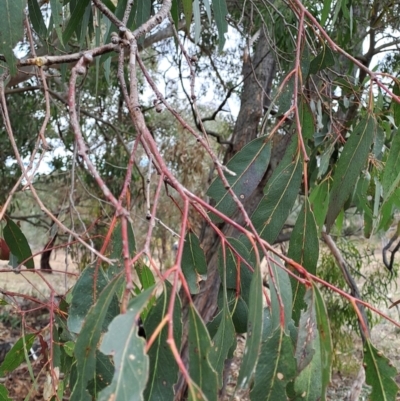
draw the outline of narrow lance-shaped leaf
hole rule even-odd
[[[61,45],[64,46],[63,39],[63,1],[61,0],[50,0],[50,2],[52,17],[57,36],[60,41]]]
[[[23,337],[22,337],[15,343],[11,349],[6,355],[3,361],[0,366],[0,377],[1,377],[11,372],[15,369],[22,363],[25,361],[25,346],[28,351],[32,346],[35,339],[35,334],[29,334]]]
[[[186,279],[191,293],[196,295],[200,290],[199,282],[201,278],[206,278],[207,270],[207,265],[204,253],[201,247],[200,242],[196,235],[193,232],[189,231],[185,238],[184,248],[183,250],[181,266],[182,266],[182,271]]]
[[[366,164],[373,139],[376,126],[376,120],[372,115],[366,115],[355,128],[345,144],[337,165],[336,169],[333,175],[333,182],[330,194],[330,199],[326,221],[326,228],[328,233],[334,223],[339,213],[343,207],[346,201],[354,190],[357,180],[362,169]]]
[[[218,388],[221,388],[223,384],[223,372],[225,364],[225,361],[231,348],[235,342],[235,330],[230,313],[227,296],[227,266],[223,264],[222,269],[222,275],[221,279],[222,285],[222,290],[223,304],[220,323],[217,331],[213,339],[209,357],[210,362],[218,376]]]
[[[11,252],[16,258],[19,265],[23,262],[26,267],[30,269],[34,269],[34,263],[32,253],[30,247],[26,238],[19,227],[10,218],[6,217],[7,224],[4,228],[3,232],[4,238]]]
[[[144,353],[145,341],[143,338],[138,336],[138,328],[136,322],[138,316],[152,295],[154,287],[146,290],[132,300],[129,304],[127,313],[119,315],[112,321],[107,332],[104,337],[100,347],[100,351],[107,355],[112,355],[115,368],[114,376],[111,384],[102,391],[99,396],[99,401],[136,401],[143,400],[143,392],[145,388],[148,376],[148,356]]]
[[[217,397],[218,377],[209,360],[209,355],[211,347],[211,341],[207,329],[197,311],[192,304],[189,306],[188,327],[188,343],[189,365],[189,373],[192,380],[202,392],[208,401],[216,401]]]
[[[14,57],[13,49],[17,44],[23,38],[24,34],[23,19],[24,21],[25,15],[24,11],[26,4],[26,0],[2,0],[0,3],[0,53],[4,54],[5,57],[12,76],[17,73],[15,55]]]
[[[317,286],[313,282],[313,287],[314,295],[316,316],[319,336],[320,353],[321,363],[321,401],[326,401],[326,391],[331,379],[331,372],[333,356],[333,348],[328,316],[325,304],[321,294]]]
[[[77,373],[77,379],[70,398],[71,401],[91,401],[92,398],[87,390],[88,381],[94,378],[96,367],[96,349],[101,335],[103,323],[107,313],[108,308],[115,293],[123,281],[124,277],[120,275],[114,278],[104,289],[100,295],[95,305],[90,309],[76,342],[75,349],[75,353]]]
[[[288,257],[289,257],[304,267],[310,273],[315,274],[318,260],[319,250],[319,242],[316,224],[307,198],[306,198],[301,209],[294,228],[292,232],[289,244]],[[301,311],[305,306],[304,300],[305,290],[305,286],[293,277],[290,277],[293,295],[293,312],[292,316],[296,325],[298,323]],[[298,274],[296,270],[294,274]]]
[[[263,289],[260,265],[256,264],[250,288],[248,321],[247,326],[247,334],[246,345],[244,351],[243,359],[238,379],[238,385],[243,388],[249,384],[252,381],[255,369],[260,352],[263,328],[263,296],[262,287]]]
[[[189,31],[192,19],[192,0],[182,0],[182,2],[183,10],[186,22],[186,27]]]
[[[213,0],[212,5],[215,19],[218,31],[219,39],[219,51],[222,51],[225,43],[225,34],[227,31],[228,25],[226,19],[227,14],[228,16],[228,11],[226,3],[226,0]]]
[[[282,313],[281,308],[281,301],[283,304],[284,325],[283,329],[287,329],[292,317],[292,292],[290,280],[288,273],[278,264],[283,264],[283,261],[279,259],[275,254],[269,260],[271,274],[269,278],[269,285],[271,297],[271,319],[272,329],[274,329],[281,325],[281,317]]]
[[[281,327],[278,327],[264,343],[263,341],[255,374],[254,385],[250,394],[251,401],[274,401],[287,400],[286,386],[294,378],[296,370],[296,364],[293,352],[293,347],[291,339],[284,331]]]
[[[71,16],[63,32],[63,43],[67,43],[77,28],[81,23],[87,6],[91,7],[90,6],[90,1],[88,0],[79,0],[81,1],[77,2],[71,14]],[[70,5],[71,7],[71,2]]]
[[[260,182],[268,167],[271,151],[271,141],[265,136],[253,140],[249,143],[230,160],[227,164],[227,168],[235,173],[235,177],[227,173],[225,176],[232,190],[243,204],[253,192]],[[229,217],[232,216],[237,209],[237,205],[228,191],[225,187],[220,177],[217,177],[213,182],[206,193],[216,201],[215,208]],[[215,216],[214,221],[220,221]]]
[[[44,21],[42,13],[40,9],[39,4],[37,0],[28,0],[28,6],[29,18],[32,24],[33,28],[40,37],[43,38],[46,36],[47,32],[47,28]]]
[[[177,380],[179,371],[177,364],[170,348],[167,344],[168,332],[168,326],[164,326],[148,352],[150,366],[149,367],[149,377],[143,398],[147,401],[160,401],[174,399],[174,394],[173,387]],[[153,306],[144,323],[144,327],[147,338],[150,338],[168,311],[168,306],[171,299],[172,288],[170,284],[166,282],[163,293],[158,298],[155,305]],[[181,308],[181,303],[179,298],[176,294],[173,313],[173,332],[174,340],[178,349],[180,349],[182,333]]]
[[[400,128],[398,128],[397,132],[394,134],[389,153],[385,166],[383,173],[382,183],[382,187],[384,199],[384,203],[392,196],[395,190],[399,187],[400,179]]]
[[[372,391],[369,399],[372,401],[394,401],[399,390],[399,388],[394,379],[397,373],[396,369],[383,354],[382,352],[377,350],[372,344],[368,338],[364,345],[364,365],[366,376],[366,383],[372,387]]]
[[[269,243],[273,243],[279,234],[292,208],[297,197],[302,177],[302,165],[297,144],[297,135],[294,135],[290,144],[285,153],[283,158],[269,180],[264,190],[264,196],[254,212],[251,219],[261,237]]]
[[[6,387],[2,384],[0,384],[0,400],[3,401],[12,401],[12,400],[8,395],[8,391]]]

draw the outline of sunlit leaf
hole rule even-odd
[[[13,401],[8,395],[8,391],[6,387],[2,384],[0,384],[0,401]]]
[[[372,401],[394,401],[399,390],[399,388],[394,379],[397,373],[396,369],[383,354],[382,352],[377,350],[372,344],[368,338],[364,345],[364,359],[363,359],[366,377],[366,383],[372,387],[372,391],[369,399]]]
[[[191,2],[194,0],[182,0],[182,2],[183,10],[186,22],[186,29],[189,30],[190,30],[190,26],[192,21],[192,7],[193,3]]]
[[[32,253],[28,242],[25,236],[22,232],[18,225],[13,222],[10,218],[6,217],[7,223],[3,230],[4,239],[6,242],[12,254],[17,258],[18,264],[24,263],[25,266],[30,269],[35,269]]]
[[[348,198],[354,190],[357,180],[362,169],[366,164],[371,146],[374,137],[376,125],[376,121],[373,116],[369,115],[360,121],[351,134],[345,144],[333,175],[333,182],[330,194],[330,200],[326,220],[326,228],[328,233]]]

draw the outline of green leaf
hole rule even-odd
[[[400,129],[399,127],[396,133],[395,133],[391,142],[390,148],[388,156],[383,173],[382,184],[383,193],[384,199],[383,203],[388,200],[397,188],[398,188],[400,180]]]
[[[226,0],[213,0],[212,3],[213,10],[216,23],[218,31],[219,39],[219,51],[222,51],[225,43],[225,33],[227,32],[228,26],[226,19],[227,14],[228,16],[228,11],[226,3]]]
[[[6,387],[2,384],[0,384],[0,401],[13,401],[8,395],[8,391]]]
[[[111,399],[115,401],[134,401],[143,400],[143,392],[145,388],[148,376],[148,369],[149,365],[148,356],[144,353],[145,340],[137,335],[138,330],[136,320],[142,310],[152,295],[154,287],[146,290],[130,302],[127,313],[117,316],[110,325],[108,331],[104,337],[100,347],[100,351],[107,355],[112,355],[115,368],[114,376],[111,385],[105,388],[99,395],[99,401],[107,401]]]
[[[23,39],[24,31],[23,23],[25,16],[24,10],[26,5],[26,0],[2,0],[0,3],[0,53],[4,54],[7,61],[7,65],[10,70],[10,75],[13,76],[17,74],[16,59],[13,52],[13,48],[17,45],[17,43]]]
[[[190,231],[186,234],[184,246],[181,265],[182,267],[182,271],[188,284],[191,294],[197,294],[200,288],[199,283],[200,278],[206,278],[207,272],[207,265],[204,253],[200,245],[200,242],[196,235]]]
[[[105,319],[110,304],[116,292],[124,280],[124,276],[120,274],[113,279],[104,289],[101,293],[95,305],[91,307],[84,322],[76,342],[74,351],[76,360],[77,375],[77,379],[70,398],[71,401],[91,401],[92,399],[87,390],[87,386],[89,381],[94,378],[96,367],[96,350],[101,336],[103,323]]]
[[[224,265],[221,277],[222,289],[223,304],[221,316],[217,331],[213,339],[209,357],[210,362],[214,369],[218,375],[218,388],[222,388],[223,384],[223,373],[225,365],[225,361],[232,347],[235,343],[235,329],[230,312],[228,304],[227,285],[227,271]]]
[[[269,284],[271,300],[271,317],[272,331],[283,323],[283,329],[287,329],[292,319],[292,291],[290,279],[288,273],[283,268],[278,265],[283,265],[283,261],[279,259],[277,255],[273,255],[269,259],[270,269]],[[283,311],[281,311],[281,306],[280,299],[283,304]],[[285,321],[281,322],[282,312],[284,320]]]
[[[302,136],[304,140],[311,139],[312,139],[315,132],[315,126],[314,117],[310,107],[307,101],[302,97],[300,102],[299,103],[299,110],[300,122],[302,130]]]
[[[168,327],[166,324],[158,335],[155,341],[148,352],[149,360],[149,377],[143,398],[147,401],[156,401],[171,400],[175,397],[173,387],[177,380],[179,371],[177,364],[170,348],[167,344],[168,332]],[[156,302],[147,317],[144,323],[144,327],[147,338],[150,338],[168,311],[168,306],[171,300],[172,287],[167,281],[166,285],[162,294],[158,297]],[[182,333],[182,323],[181,318],[182,314],[180,298],[176,296],[173,313],[173,336],[177,349],[180,349]]]
[[[252,141],[245,146],[227,163],[227,167],[232,171],[236,173],[236,177],[226,173],[225,176],[231,188],[241,202],[244,203],[249,198],[260,182],[268,167],[271,151],[271,142],[265,135]],[[230,218],[237,210],[237,205],[225,187],[220,177],[217,177],[213,182],[206,193],[216,201],[215,208]],[[214,218],[215,221],[221,221],[220,219]]]
[[[195,44],[197,44],[198,43],[200,39],[201,27],[201,17],[199,0],[194,0],[193,3],[193,9],[194,23],[195,35],[194,40],[195,38]]]
[[[332,0],[325,0],[324,3],[321,15],[321,20],[320,22],[321,26],[324,26],[326,22],[330,12],[331,8]]]
[[[396,369],[383,354],[382,352],[377,350],[372,344],[368,338],[364,345],[364,357],[363,361],[366,375],[366,383],[372,387],[372,391],[370,395],[370,401],[395,401],[399,388],[394,379],[397,373]]]
[[[238,384],[242,389],[252,382],[255,369],[259,356],[260,352],[263,328],[263,285],[260,267],[258,263],[253,274],[250,289],[249,306],[249,310],[247,328],[247,334],[246,345],[244,351],[243,359],[238,379]]]
[[[311,61],[310,65],[309,74],[315,74],[324,69],[327,68],[331,67],[335,65],[335,58],[334,54],[331,49],[327,46],[325,45],[322,51]]]
[[[186,28],[189,32],[192,19],[192,1],[194,0],[182,0],[183,10],[186,22]]]
[[[63,33],[63,43],[67,43],[80,24],[82,23],[82,19],[85,13],[86,8],[91,7],[90,0],[79,0],[73,10],[71,10],[71,16],[67,24]],[[71,2],[70,5],[71,8]]]
[[[254,385],[250,394],[250,399],[254,401],[287,401],[286,388],[287,384],[293,379],[296,371],[296,365],[293,353],[293,347],[291,339],[283,330],[277,328],[266,341],[262,343],[261,350],[255,374]]]
[[[352,192],[353,192],[358,178],[361,171],[366,164],[376,128],[376,121],[373,116],[369,115],[362,119],[354,129],[349,138],[345,144],[337,165],[336,169],[333,175],[333,182],[330,194],[330,200],[326,220],[326,229],[328,233],[339,213]]]
[[[264,196],[251,218],[254,225],[261,237],[269,243],[273,243],[279,234],[292,208],[297,197],[302,178],[302,165],[298,150],[297,135],[295,135],[285,153],[283,158],[269,180],[264,190]]]
[[[150,0],[143,0],[137,3],[137,9],[135,21],[136,23],[136,27],[140,27],[143,24],[150,18],[151,12],[152,1]],[[144,40],[144,36],[141,36],[138,41],[139,44],[142,44]]]
[[[0,364],[0,377],[2,377],[16,369],[19,365],[25,361],[25,351],[29,351],[32,346],[35,339],[35,334],[29,334],[22,337],[18,339],[18,340],[8,352],[5,357],[4,361]]]
[[[317,229],[312,211],[311,211],[308,199],[306,198],[303,204],[291,235],[289,245],[288,256],[295,261],[306,268],[308,272],[315,274],[319,255],[319,242]],[[304,302],[305,286],[293,277],[290,277],[293,295],[293,313],[292,317],[296,325],[299,320],[301,311],[306,306]],[[297,275],[299,274],[295,271],[293,272]]]
[[[327,310],[321,294],[317,286],[313,283],[314,298],[317,323],[319,338],[320,349],[321,367],[321,401],[326,401],[326,391],[331,379],[331,372],[333,356],[333,347]]]
[[[47,28],[44,21],[42,13],[37,0],[28,0],[28,6],[29,18],[35,31],[41,38],[45,38],[47,34]]]
[[[394,99],[392,99],[391,106],[391,107],[393,111],[393,115],[396,126],[400,128],[400,103],[399,103]],[[393,94],[397,96],[400,96],[400,83],[396,82],[394,84],[393,90]]]
[[[325,180],[315,187],[313,189],[309,197],[309,200],[312,205],[313,210],[316,223],[318,228],[318,232],[321,232],[323,226],[325,221],[326,215],[328,210],[329,200],[329,180]]]
[[[150,268],[141,261],[135,265],[135,269],[137,273],[143,290],[144,290],[151,287],[155,284],[155,279],[153,273]]]
[[[202,319],[192,304],[189,305],[188,328],[188,344],[189,366],[189,374],[193,381],[201,390],[208,401],[216,401],[217,399],[218,377],[210,362],[209,357],[211,346],[211,339]]]
[[[96,292],[95,296],[98,297],[98,295],[107,285],[108,281],[101,268],[97,269],[94,267],[88,267],[84,269],[72,290],[72,298],[68,316],[68,329],[74,333],[79,333],[89,310],[92,306],[95,298],[93,293],[94,287],[94,281],[96,284]]]
[[[90,394],[94,397],[101,391],[105,388],[111,384],[115,369],[113,364],[111,362],[110,358],[102,353],[98,350],[96,350],[96,369],[94,379],[89,381],[87,388]]]
[[[50,0],[51,12],[51,14],[58,39],[59,39],[62,46],[64,47],[63,36],[63,23],[64,19],[63,8],[63,1],[61,0]]]
[[[18,264],[24,263],[25,266],[29,269],[35,269],[32,253],[30,247],[26,238],[19,227],[10,218],[6,217],[7,223],[3,230],[4,238],[12,254],[17,258]]]

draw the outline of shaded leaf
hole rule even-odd
[[[231,188],[241,202],[244,203],[257,187],[266,171],[269,163],[271,152],[271,142],[265,135],[252,141],[245,146],[237,153],[233,156],[231,160],[227,163],[227,167],[232,171],[236,173],[236,177],[226,173],[225,176]],[[228,217],[232,216],[237,209],[237,205],[225,187],[220,177],[216,177],[206,193],[216,201],[215,208],[223,213]],[[219,221],[221,220],[213,216],[213,220]]]
[[[85,13],[86,7],[91,7],[90,0],[81,0],[76,3],[75,7],[71,11],[71,16],[63,32],[63,43],[67,43],[80,24],[82,23],[82,19]],[[72,6],[70,2],[70,7]]]
[[[217,27],[218,31],[219,39],[219,51],[222,51],[225,43],[225,34],[227,31],[228,25],[226,19],[228,12],[227,6],[226,4],[226,0],[212,0],[212,6]]]
[[[345,144],[333,175],[333,182],[330,194],[330,200],[326,220],[326,228],[328,233],[345,203],[354,189],[361,170],[366,164],[371,146],[374,136],[376,125],[376,121],[373,116],[369,115],[362,119],[354,129],[349,138]]]
[[[13,222],[10,218],[6,217],[7,223],[3,230],[4,238],[12,254],[17,258],[18,264],[24,263],[25,266],[30,269],[34,269],[34,262],[31,250],[27,240],[25,236],[22,232],[18,225]]]
[[[269,260],[270,270],[271,274],[269,277],[269,284],[271,299],[271,319],[272,329],[275,329],[283,323],[283,329],[287,329],[292,318],[292,291],[290,279],[288,273],[284,270],[278,264],[282,265],[282,261],[274,254]],[[283,304],[283,311],[281,311],[281,306],[280,299]],[[281,322],[282,313],[285,321]],[[274,279],[273,281],[271,275],[273,275]]]
[[[392,99],[391,106],[393,113],[394,120],[397,127],[400,127],[400,104],[394,99]],[[400,96],[400,83],[396,82],[394,84],[393,90],[393,94],[397,96]]]
[[[11,372],[15,369],[22,363],[25,361],[25,351],[29,352],[29,350],[32,346],[35,339],[35,334],[29,334],[22,337],[18,339],[18,340],[8,352],[0,366],[0,377],[1,377]]]
[[[331,49],[327,46],[325,45],[322,51],[311,61],[310,66],[309,73],[311,74],[315,74],[324,69],[335,65],[335,58],[334,54]]]
[[[201,390],[208,401],[216,401],[217,399],[218,377],[210,362],[209,357],[211,346],[211,340],[208,332],[202,320],[197,311],[192,304],[189,305],[188,328],[188,343],[189,365],[189,374],[193,381]]]
[[[59,39],[62,46],[64,47],[63,38],[63,19],[64,21],[63,14],[63,1],[61,0],[50,0],[51,12],[51,14],[54,25],[57,35],[58,39]]]
[[[262,238],[268,242],[273,243],[279,234],[292,208],[297,197],[302,177],[302,165],[298,151],[297,140],[297,135],[295,135],[285,153],[283,158],[269,180],[264,190],[264,196],[254,212],[251,219],[256,229]]]
[[[200,245],[200,242],[198,238],[193,232],[189,231],[186,236],[184,246],[181,265],[182,267],[182,271],[185,277],[189,287],[191,294],[198,294],[200,287],[199,282],[201,278],[206,278],[207,270],[207,265],[204,253]]]
[[[87,388],[90,394],[95,397],[103,389],[111,384],[114,373],[114,366],[111,362],[109,357],[105,355],[98,350],[96,350],[96,369],[94,379],[89,381]]]
[[[317,186],[313,188],[313,189],[309,197],[309,200],[312,205],[312,209],[319,232],[321,232],[323,226],[325,221],[326,215],[328,210],[329,200],[329,180],[325,180]]]
[[[42,13],[40,9],[39,4],[37,0],[28,0],[28,6],[29,18],[36,33],[42,38],[46,37],[47,32],[47,28],[44,21]]]
[[[247,328],[247,337],[241,366],[238,379],[238,385],[243,388],[248,385],[252,381],[255,369],[259,356],[261,344],[263,328],[263,285],[259,263],[257,264],[253,274],[250,289],[249,306],[249,310]]]
[[[251,391],[250,396],[251,400],[258,401],[280,401],[287,400],[286,387],[289,382],[294,378],[296,370],[296,364],[293,353],[293,346],[290,338],[279,326],[262,345],[254,379],[254,385]]]
[[[92,398],[87,391],[87,386],[89,381],[94,378],[96,367],[96,351],[102,331],[102,327],[110,304],[117,290],[124,280],[124,275],[119,275],[114,278],[104,289],[101,293],[95,305],[91,307],[84,322],[76,342],[74,351],[76,360],[77,375],[77,379],[70,398],[71,401],[91,401]]]
[[[363,360],[366,376],[366,383],[372,387],[372,391],[370,395],[370,401],[384,401],[395,400],[399,389],[394,379],[397,373],[396,369],[383,354],[382,352],[377,350],[372,344],[368,338],[364,345],[364,356]]]
[[[189,32],[192,19],[192,0],[182,0],[182,2],[183,10],[186,22],[186,28]]]
[[[321,401],[325,401],[327,388],[331,380],[331,372],[333,356],[333,347],[327,310],[321,294],[317,286],[313,282],[314,299],[317,324],[318,328],[320,349],[321,367]]]
[[[383,173],[382,185],[384,200],[385,203],[393,194],[395,190],[399,187],[400,179],[400,129],[399,127],[396,133],[395,133],[391,142],[390,148],[388,156]]]
[[[78,280],[74,286],[71,294],[72,298],[68,316],[68,329],[74,333],[79,333],[89,310],[92,306],[95,298],[93,292],[95,279],[96,281],[96,292],[95,296],[98,297],[98,294],[104,289],[108,282],[107,278],[104,274],[103,269],[97,269],[94,267],[89,266],[83,270]]]
[[[307,101],[302,97],[299,103],[299,110],[300,122],[302,130],[302,135],[303,139],[312,139],[314,135],[315,131],[315,126],[314,117],[310,107]]]
[[[112,355],[114,363],[115,370],[112,383],[101,392],[99,396],[99,401],[107,401],[111,399],[115,401],[132,401],[143,400],[143,392],[145,388],[148,376],[148,356],[144,353],[145,341],[143,338],[138,336],[137,318],[151,296],[155,287],[146,290],[136,297],[129,303],[129,307],[127,313],[117,316],[111,323],[108,330],[103,339],[100,347],[100,351],[107,355]]]
[[[170,348],[167,343],[168,333],[168,326],[164,326],[148,352],[149,362],[149,377],[143,398],[147,401],[160,401],[174,399],[174,394],[173,387],[177,380],[179,371],[177,364]],[[172,287],[167,281],[163,293],[158,297],[156,302],[149,313],[144,323],[144,327],[147,338],[150,338],[167,312],[171,297]],[[173,333],[174,339],[177,349],[180,349],[182,333],[181,308],[180,298],[176,295],[173,314]]]
[[[295,261],[306,268],[308,272],[315,274],[319,255],[319,242],[317,228],[315,223],[314,216],[310,208],[309,202],[307,198],[305,199],[290,238],[288,256]],[[306,307],[304,300],[305,290],[305,286],[293,277],[290,277],[293,296],[293,312],[292,317],[296,325],[299,321],[301,310]],[[298,275],[296,271],[293,272]]]
[[[0,3],[0,53],[4,54],[10,71],[10,75],[16,75],[17,71],[16,66],[16,59],[12,50],[23,37],[24,33],[23,21],[25,16],[24,10],[26,5],[26,0],[2,0]]]

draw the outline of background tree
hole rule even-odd
[[[371,399],[395,399],[397,387],[393,379],[395,371],[371,343],[365,307],[384,314],[362,300],[357,284],[330,233],[341,234],[347,216],[361,215],[365,237],[389,230],[397,214],[400,174],[398,165],[399,85],[397,77],[397,2],[374,1],[279,2],[214,0],[114,1],[0,1],[0,47],[1,59],[0,104],[4,124],[1,133],[2,218],[4,222],[4,237],[13,255],[12,266],[33,267],[28,243],[15,222],[22,189],[28,189],[40,212],[24,218],[36,224],[44,216],[47,227],[52,227],[43,243],[51,244],[56,235],[87,250],[88,263],[71,292],[57,307],[52,300],[46,306],[55,313],[48,365],[58,398],[68,385],[72,399],[169,399],[180,398],[215,400],[224,386],[223,371],[236,346],[235,333],[247,332],[245,353],[237,385],[250,390],[250,399],[324,399],[329,380],[333,352],[326,309],[320,289],[324,287],[346,299],[356,312],[363,341],[366,382],[372,386]],[[316,275],[320,236],[338,263],[348,288],[348,294]],[[9,363],[32,336],[12,349],[0,372],[10,371]],[[271,246],[285,234],[290,238],[287,255]],[[136,337],[138,316],[142,319],[147,340]],[[265,257],[267,276],[263,287],[260,261]],[[283,232],[289,218],[296,223]],[[65,374],[62,382],[56,377],[59,369]],[[391,271],[394,259],[384,261]]]

